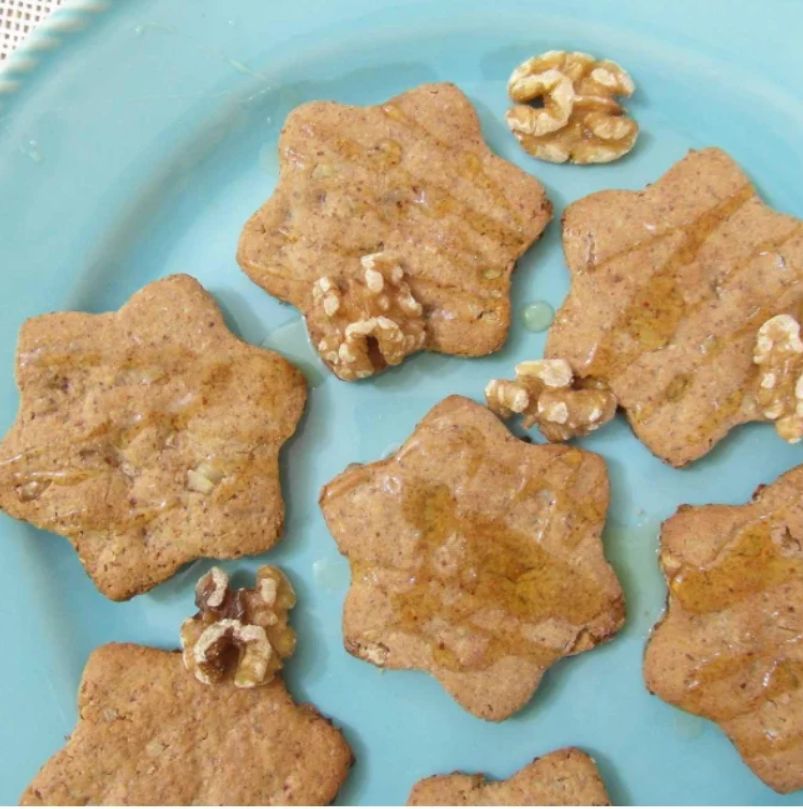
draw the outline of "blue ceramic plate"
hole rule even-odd
[[[270,298],[239,271],[233,256],[244,220],[270,195],[277,177],[276,141],[287,111],[310,98],[373,104],[423,82],[454,80],[476,104],[491,148],[541,179],[559,213],[566,204],[593,191],[614,187],[637,189],[654,180],[691,147],[721,145],[745,166],[769,203],[783,211],[803,217],[803,97],[802,4],[791,0],[679,0],[662,4],[631,0],[494,1],[310,0],[137,0],[102,2],[84,0],[59,13],[0,74],[0,431],[11,425],[17,408],[12,362],[18,328],[28,316],[62,308],[97,312],[117,308],[141,286],[168,273],[189,272],[216,296],[235,331],[252,343],[274,347],[302,363],[314,385],[306,418],[284,457],[284,484],[289,510],[286,537],[268,559],[289,568],[301,596],[295,617],[300,649],[286,670],[291,691],[342,723],[358,761],[340,797],[342,803],[400,804],[417,778],[461,768],[505,778],[540,753],[573,743],[596,756],[614,801],[626,803],[799,803],[800,794],[780,798],[755,779],[717,726],[671,708],[646,692],[639,672],[645,639],[664,603],[665,587],[655,562],[659,524],[682,503],[743,502],[756,488],[803,460],[800,449],[784,445],[767,425],[739,429],[688,471],[674,471],[651,456],[621,420],[581,445],[605,455],[613,478],[613,505],[605,538],[607,552],[626,588],[630,619],[615,642],[554,667],[526,710],[499,725],[485,723],[461,710],[432,678],[420,673],[385,673],[344,653],[339,622],[349,574],[315,504],[319,488],[351,461],[373,461],[400,443],[429,408],[451,392],[480,399],[487,379],[508,374],[516,361],[541,356],[545,335],[529,333],[517,316],[506,349],[489,359],[466,361],[434,355],[418,357],[366,384],[342,384],[325,372],[308,345],[298,313]],[[175,648],[179,623],[191,610],[193,582],[210,563],[198,563],[150,593],[120,605],[99,596],[67,542],[0,516],[0,591],[3,661],[0,667],[0,802],[15,802],[40,765],[60,747],[76,720],[75,695],[83,665],[92,648],[114,639]],[[631,156],[608,167],[549,166],[525,156],[503,125],[506,78],[522,59],[551,48],[576,49],[615,59],[629,69],[639,86],[631,107],[644,132]],[[521,263],[512,291],[516,310],[538,298],[559,306],[569,286],[556,224]],[[264,558],[226,564],[230,571],[253,571]]]

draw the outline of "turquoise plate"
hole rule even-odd
[[[721,145],[746,167],[767,200],[778,209],[802,217],[803,3],[787,0],[562,1],[378,0],[269,2],[265,0],[83,0],[58,13],[0,73],[0,431],[12,425],[17,405],[12,366],[17,331],[26,317],[58,309],[101,311],[118,308],[139,287],[168,273],[189,272],[216,296],[235,331],[250,342],[277,348],[303,364],[314,386],[305,420],[283,459],[288,512],[286,538],[267,558],[288,568],[299,590],[299,652],[287,668],[290,689],[342,723],[358,761],[339,798],[343,803],[401,804],[418,777],[459,769],[506,777],[539,754],[572,743],[596,756],[615,802],[648,804],[799,803],[800,794],[779,798],[754,777],[716,726],[670,707],[645,692],[640,671],[645,638],[664,605],[665,587],[655,562],[659,524],[682,503],[738,502],[803,459],[800,448],[783,445],[768,425],[743,427],[688,470],[674,471],[651,456],[621,420],[581,445],[605,455],[613,478],[613,503],[605,549],[625,586],[630,614],[626,628],[613,643],[555,666],[527,708],[502,724],[487,724],[461,710],[432,678],[420,673],[382,672],[344,653],[339,624],[348,575],[316,505],[317,492],[350,461],[373,461],[400,443],[429,408],[451,392],[480,399],[487,379],[508,374],[516,361],[541,356],[545,335],[530,333],[517,316],[506,349],[485,360],[421,356],[365,384],[342,384],[326,373],[309,347],[297,313],[266,295],[240,272],[233,258],[242,223],[275,187],[277,134],[289,109],[312,98],[370,105],[423,82],[454,80],[476,104],[491,148],[541,179],[559,213],[568,202],[611,186],[636,189],[654,180],[691,147]],[[59,749],[76,721],[75,695],[83,665],[92,648],[114,639],[175,648],[179,623],[191,610],[193,582],[210,563],[199,562],[148,594],[118,605],[98,595],[67,542],[0,515],[3,661],[0,671],[0,802],[15,802],[44,759]],[[576,49],[615,59],[629,69],[639,86],[631,107],[644,132],[631,156],[612,166],[580,168],[539,163],[522,153],[503,123],[506,78],[522,59],[551,48]],[[516,311],[537,298],[559,306],[569,286],[556,224],[521,263],[513,288]],[[264,558],[226,564],[230,571],[253,571]]]

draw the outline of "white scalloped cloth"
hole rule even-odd
[[[0,0],[0,62],[7,57],[21,44],[31,31],[53,11],[62,5],[63,0],[48,0],[44,1],[28,0]]]

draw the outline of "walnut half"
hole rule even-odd
[[[227,574],[220,568],[214,567],[198,581],[195,593],[195,603],[200,611],[181,626],[181,639],[184,664],[201,683],[211,685],[232,676],[236,687],[249,688],[268,683],[282,666],[282,661],[294,653],[296,641],[295,634],[288,622],[288,611],[296,605],[295,593],[288,579],[277,567],[263,566],[257,571],[255,587],[231,591]]]
[[[535,157],[549,162],[562,163],[568,160],[577,164],[606,163],[620,158],[632,149],[638,136],[638,124],[625,115],[625,111],[615,97],[633,95],[635,86],[629,74],[616,63],[577,52],[551,51],[527,60],[513,71],[508,84],[509,97],[517,104],[506,113],[507,124],[524,149]],[[540,102],[541,106],[531,106],[531,102]]]
[[[494,379],[487,385],[485,393],[489,409],[505,420],[515,414],[522,414],[526,428],[536,425],[547,440],[553,442],[564,441],[574,437],[587,435],[612,419],[616,413],[617,401],[613,393],[606,388],[590,387],[578,388],[573,386],[575,381],[571,367],[566,361],[557,359],[522,362],[516,366],[516,381]]]
[[[404,269],[389,254],[382,252],[361,257],[358,277],[336,281],[326,275],[314,283],[312,292],[313,306],[307,319],[321,336],[316,348],[340,379],[350,381],[368,377],[388,366],[398,365],[410,354],[422,349],[427,339],[422,305],[417,301],[405,279]]]
[[[765,418],[774,422],[778,435],[789,443],[799,443],[803,437],[803,343],[800,336],[800,324],[791,315],[783,314],[772,318],[764,323],[758,331],[753,360],[759,369],[757,401]]]

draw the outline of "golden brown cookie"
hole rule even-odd
[[[22,805],[325,805],[331,803],[346,777],[352,762],[351,750],[340,732],[312,706],[295,704],[280,678],[259,689],[237,689],[231,682],[207,688],[184,669],[181,654],[128,644],[111,644],[98,648],[90,657],[79,688],[79,721],[66,746],[45,764],[20,799]]]
[[[10,515],[69,538],[99,590],[114,600],[128,599],[170,577],[180,565],[198,557],[230,558],[267,551],[280,537],[284,514],[278,471],[278,450],[295,429],[305,404],[306,386],[302,373],[277,354],[245,344],[228,331],[216,303],[193,278],[177,275],[152,283],[133,296],[119,312],[97,315],[69,312],[36,317],[24,323],[19,340],[16,374],[21,400],[17,421],[0,445],[0,507]]]
[[[345,603],[343,623],[345,646],[350,653],[386,669],[420,669],[432,673],[462,707],[481,718],[502,721],[530,700],[545,670],[562,657],[585,651],[612,637],[624,622],[624,602],[620,584],[604,557],[600,539],[609,499],[608,477],[601,457],[564,445],[532,446],[516,439],[490,411],[463,397],[451,396],[430,411],[396,455],[366,466],[353,465],[324,488],[320,503],[329,528],[352,567],[352,584]]]
[[[771,788],[784,793],[803,788],[803,466],[795,468],[768,487],[759,489],[751,503],[743,506],[714,505],[699,507],[685,506],[662,527],[661,564],[670,588],[667,612],[654,631],[647,648],[644,671],[648,689],[671,704],[717,722],[733,742],[747,765]]]
[[[564,250],[572,278],[572,288],[549,333],[546,356],[569,361],[577,377],[591,377],[609,385],[639,438],[658,456],[677,467],[703,456],[737,424],[765,418],[756,402],[758,379],[753,354],[759,327],[775,314],[799,314],[803,300],[803,222],[774,212],[762,202],[748,178],[728,155],[716,148],[691,153],[645,191],[603,191],[569,205],[563,217]]]
[[[409,796],[407,806],[609,806],[610,802],[603,782],[593,759],[577,748],[564,748],[538,758],[505,781],[489,782],[483,774],[469,775],[458,773],[427,778],[416,783]]]
[[[289,114],[279,142],[281,173],[274,196],[246,223],[239,245],[238,261],[249,277],[273,295],[294,305],[304,313],[312,341],[329,367],[342,379],[363,379],[421,349],[465,356],[480,356],[499,350],[506,338],[510,319],[509,280],[517,259],[539,237],[551,217],[551,206],[539,181],[493,154],[483,141],[476,110],[457,86],[445,84],[424,85],[374,107],[354,107],[321,100],[304,104]]]

